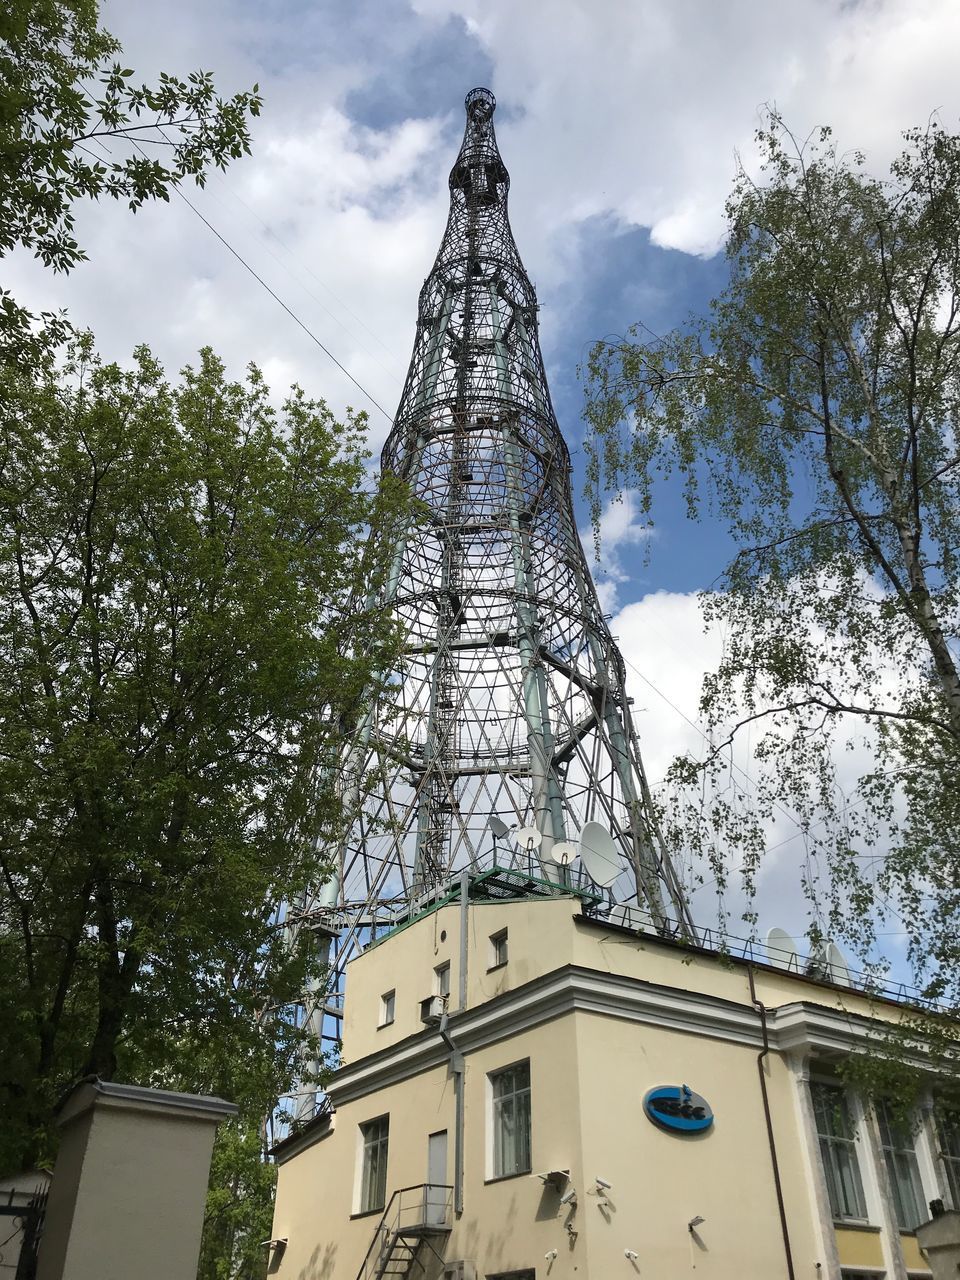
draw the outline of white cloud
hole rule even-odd
[[[698,706],[704,674],[717,668],[723,655],[724,633],[715,623],[706,627],[698,594],[656,591],[622,607],[610,623],[627,667],[627,689],[634,702],[633,711],[647,775],[655,792],[665,795],[664,780],[672,760],[683,754],[702,760],[716,743],[724,741],[726,728],[710,737]],[[828,868],[819,862],[814,840],[806,839],[799,817],[782,802],[765,829],[766,854],[757,877],[757,897],[749,903],[742,892],[735,865],[722,904],[718,903],[712,873],[700,862],[688,856],[679,869],[688,886],[701,874],[707,883],[693,892],[692,903],[699,924],[713,924],[720,905],[731,913],[730,926],[732,933],[744,932],[738,916],[747,908],[759,911],[761,932],[775,924],[801,935],[814,920],[809,903],[800,891],[801,870],[821,874],[822,904],[827,905]],[[739,731],[723,754],[726,768],[716,787],[706,786],[702,800],[708,811],[713,796],[738,803],[746,812],[767,766],[755,758],[753,750],[766,728],[762,723]],[[857,805],[856,780],[873,765],[872,753],[864,743],[864,726],[852,718],[837,727],[831,753],[839,793]],[[852,809],[850,817],[855,846],[859,808]],[[891,670],[890,691],[897,682]]]
[[[475,84],[479,49],[492,63],[501,144],[512,175],[511,215],[523,260],[541,287],[577,281],[565,303],[568,322],[589,290],[595,254],[604,252],[602,233],[579,237],[588,218],[603,228],[647,226],[655,243],[702,255],[716,248],[723,233],[723,205],[739,151],[749,162],[761,104],[774,101],[800,136],[824,121],[835,124],[840,147],[863,147],[878,171],[897,148],[899,132],[939,109],[946,124],[955,126],[960,109],[955,62],[960,36],[960,7],[948,0],[797,0],[789,5],[750,0],[705,5],[702,0],[529,0],[413,0],[412,4],[248,6],[237,0],[170,0],[162,6],[126,5],[115,2],[105,7],[105,21],[124,41],[126,63],[144,74],[211,65],[224,89],[260,82],[268,104],[255,129],[254,154],[189,197],[387,411],[395,409],[412,343],[419,287],[440,242],[446,211],[446,178],[457,144],[461,105],[368,129],[348,116],[349,95],[409,70],[418,47],[451,17],[462,19],[463,45],[449,51],[465,90]],[[122,359],[135,342],[148,341],[173,370],[211,341],[238,375],[252,358],[280,384],[295,380],[339,409],[362,397],[181,201],[132,216],[110,203],[80,210],[78,233],[92,260],[66,279],[52,277],[23,253],[7,259],[5,282],[28,306],[69,309],[77,323],[93,326],[106,353]],[[659,592],[622,608],[614,623],[626,657],[651,684],[630,673],[650,774],[658,778],[675,752],[703,745],[695,723],[700,679],[719,657],[720,637],[703,634],[695,597]],[[634,494],[604,511],[604,569],[598,589],[611,611],[625,582],[622,551],[647,536]],[[386,423],[373,414],[373,442],[382,441]],[[796,834],[786,817],[772,841]],[[749,767],[749,738],[736,760]]]
[[[623,565],[621,553],[624,548],[634,547],[648,540],[654,533],[642,512],[639,496],[635,491],[627,490],[604,504],[599,521],[600,559],[596,560],[594,532],[592,528],[579,531],[585,549],[604,612],[612,612],[619,605],[619,586],[631,580],[631,576]]]
[[[589,292],[592,251],[571,250],[583,221],[601,214],[610,235],[618,225],[648,226],[656,243],[702,254],[716,247],[722,232],[722,206],[738,150],[749,156],[760,104],[774,100],[801,135],[820,121],[834,121],[842,146],[863,145],[879,165],[890,156],[900,130],[939,108],[949,124],[960,109],[953,54],[960,39],[960,8],[946,0],[801,0],[789,6],[746,0],[707,6],[696,0],[564,0],[518,5],[509,0],[416,0],[411,7],[382,2],[347,11],[336,5],[299,5],[286,14],[230,0],[173,0],[160,8],[107,4],[104,19],[125,41],[125,60],[143,73],[212,65],[225,88],[260,82],[268,104],[255,129],[255,153],[190,197],[390,414],[396,405],[412,338],[417,293],[440,239],[445,213],[445,178],[455,149],[459,100],[442,117],[409,119],[378,129],[362,128],[345,113],[349,95],[410,74],[420,47],[454,18],[463,36],[448,52],[467,89],[488,57],[501,101],[499,132],[514,179],[512,211],[520,249],[534,277],[549,287],[574,275]],[[55,280],[22,254],[8,260],[7,284],[35,306],[68,305],[78,322],[92,325],[109,354],[122,356],[135,341],[148,340],[173,368],[211,339],[238,372],[249,359],[290,370],[311,392],[324,388],[335,408],[362,398],[180,201],[136,216],[106,204],[82,211],[78,227],[92,259],[68,280]]]
[[[494,87],[506,103],[522,106],[524,117],[511,126],[511,155],[521,155],[527,185],[522,226],[548,228],[607,212],[630,224],[651,227],[654,243],[695,253],[715,251],[723,234],[722,207],[739,152],[749,161],[761,106],[774,102],[801,137],[818,124],[835,124],[841,147],[862,147],[879,166],[896,151],[900,131],[939,109],[954,124],[960,109],[954,53],[960,38],[960,8],[948,0],[872,0],[852,5],[835,0],[801,0],[789,5],[771,5],[762,0],[732,0],[722,5],[705,5],[698,0],[649,0],[627,5],[610,0],[567,0],[518,6],[509,0],[416,0],[420,13],[466,15],[495,63]]]

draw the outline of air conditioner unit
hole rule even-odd
[[[443,1280],[476,1280],[476,1266],[474,1262],[466,1260],[457,1260],[446,1263],[443,1272]]]
[[[420,1001],[420,1017],[422,1022],[428,1024],[434,1024],[440,1021],[445,1010],[445,1002],[443,997],[433,995]]]

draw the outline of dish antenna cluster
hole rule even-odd
[[[766,934],[766,949],[769,963],[776,967],[846,986],[852,985],[850,966],[841,948],[830,939],[806,957],[802,957],[793,937],[782,928],[772,927]]]
[[[509,837],[520,851],[529,854],[539,853],[541,859],[565,868],[570,866],[578,855],[584,870],[592,882],[600,888],[609,888],[625,869],[624,864],[612,835],[603,825],[595,821],[588,821],[583,825],[577,841],[567,840],[544,844],[542,833],[536,826],[510,827],[496,815],[489,817],[488,826],[496,842]]]

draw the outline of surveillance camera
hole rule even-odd
[[[546,1262],[551,1262],[557,1258],[558,1254],[558,1250],[554,1248],[543,1256]]]
[[[638,1255],[636,1251],[629,1249],[625,1249],[624,1255],[627,1259],[631,1261],[635,1261],[638,1259]]]
[[[603,1178],[598,1176],[595,1180],[598,1187],[602,1189],[609,1189],[612,1184],[608,1181]]]
[[[571,1187],[560,1199],[560,1204],[565,1205],[576,1201],[577,1197],[577,1193],[575,1188]]]

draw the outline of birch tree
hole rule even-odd
[[[749,726],[763,767],[756,793],[738,796],[736,782],[706,810],[692,800],[679,815],[678,837],[707,854],[721,879],[737,859],[752,892],[763,857],[765,825],[778,804],[792,807],[829,874],[824,906],[827,925],[866,949],[884,917],[906,932],[918,978],[929,994],[958,1000],[960,902],[960,624],[957,571],[960,542],[960,139],[934,123],[906,134],[902,152],[884,177],[872,177],[861,154],[838,155],[829,128],[799,142],[773,114],[758,135],[764,162],[758,179],[741,170],[727,205],[729,282],[707,315],[662,338],[637,327],[623,340],[596,344],[587,370],[590,480],[595,506],[607,490],[635,487],[650,516],[659,474],[681,479],[691,516],[708,509],[726,521],[739,549],[720,582],[703,597],[708,619],[722,621],[728,638],[722,662],[704,681],[701,707],[716,749],[676,763],[673,777],[683,787],[721,769],[722,747]],[[837,743],[866,747],[868,761],[852,793],[837,790]]]

